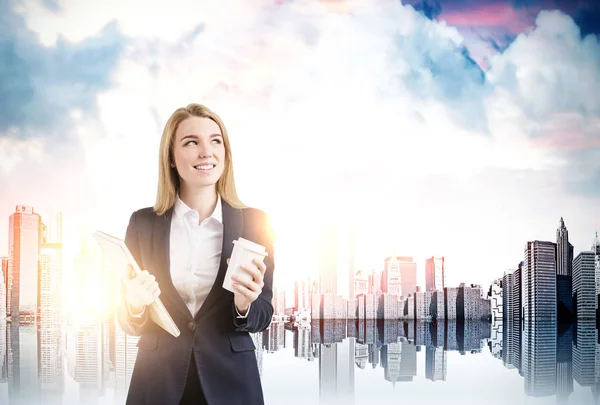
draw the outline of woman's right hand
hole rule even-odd
[[[143,270],[136,276],[125,281],[125,299],[132,313],[137,314],[142,312],[146,306],[151,304],[160,294],[160,290],[154,276],[150,274],[147,270]]]

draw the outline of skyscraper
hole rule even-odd
[[[14,213],[9,218],[9,252],[12,262],[11,271],[9,275],[9,286],[11,293],[10,311],[12,317],[17,319],[21,316],[36,316],[38,305],[38,294],[39,258],[40,249],[43,233],[43,228],[40,215],[34,212],[32,207],[17,205]]]
[[[425,361],[426,373],[425,371],[426,378],[434,382],[439,380],[444,381],[446,380],[447,370],[447,354],[445,350],[441,347],[427,346],[426,349],[426,363]]]
[[[310,277],[302,280],[296,280],[294,284],[294,306],[297,311],[304,311],[310,308],[310,292],[311,282]]]
[[[544,241],[531,241],[526,244],[522,278],[523,288],[522,290],[524,315],[525,319],[538,318],[556,319],[556,244]]]
[[[0,268],[0,324],[5,323],[6,313],[6,280],[5,275],[8,269],[8,262],[7,258],[3,257],[0,260],[1,267]],[[5,339],[5,335],[0,335],[1,336],[0,340]],[[0,358],[0,364],[2,363],[1,356]]]
[[[556,233],[557,242],[556,243],[556,277],[557,299],[557,316],[560,321],[569,319],[573,315],[572,296],[572,276],[573,254],[573,246],[569,241],[567,228],[565,226],[563,218],[561,216],[559,227]]]
[[[398,296],[402,296],[400,267],[399,262],[395,256],[392,256],[385,259],[384,266],[384,272],[382,280],[383,284],[382,288],[383,292],[394,295]]]
[[[433,257],[426,259],[426,291],[435,290],[442,290],[446,287],[445,261],[444,257],[437,258]]]
[[[575,301],[577,318],[584,319],[593,319],[596,317],[595,310],[597,297],[595,293],[595,274],[594,261],[595,257],[594,252],[587,252],[583,251],[578,254],[573,263],[573,297]]]
[[[354,403],[354,390],[355,378],[354,374],[355,352],[355,338],[347,338],[338,343],[328,344],[320,344],[319,363],[319,383],[320,403],[329,405],[340,404],[350,404]]]
[[[354,283],[355,263],[354,256],[355,244],[353,231],[336,225],[321,229],[319,235],[317,248],[318,252],[319,288],[321,294],[334,294],[339,295],[346,299],[355,299]]]
[[[40,251],[39,293],[39,314],[47,316],[60,316],[62,312],[62,246],[60,243],[42,243]]]
[[[494,320],[508,318],[504,316],[504,307],[503,303],[504,299],[503,288],[503,279],[501,278],[494,281],[491,286],[491,294],[490,298],[491,302],[492,318]]]
[[[512,298],[514,303],[513,310],[513,315],[514,319],[524,319],[523,298],[523,273],[524,261],[521,261],[518,265],[514,273],[515,276],[513,294]]]
[[[522,353],[523,357],[522,370],[524,379],[525,395],[540,397],[556,394],[557,384],[557,363],[556,359],[557,347],[557,330],[555,324],[527,318],[524,323],[523,330],[524,335],[523,340]]]
[[[349,258],[348,267],[348,289],[349,287],[348,296],[348,300],[353,300],[356,298],[354,278],[355,272],[355,235],[353,230],[350,230],[348,234],[348,260]]]
[[[0,258],[0,269],[2,273],[2,279],[0,283],[2,286],[2,292],[0,292],[3,296],[2,300],[0,300],[0,305],[3,309],[4,316],[9,313],[9,301],[8,286],[9,264],[9,259],[6,255]]]
[[[397,259],[399,262],[400,271],[401,291],[402,295],[406,297],[411,294],[415,295],[417,283],[417,264],[414,262],[413,257],[407,256],[398,256]]]
[[[594,252],[595,274],[595,290],[596,298],[595,302],[596,304],[596,311],[598,311],[598,305],[600,294],[600,240],[598,236],[598,232],[596,232],[595,239],[594,243],[592,247],[592,251]]]
[[[569,243],[568,231],[565,225],[563,218],[561,216],[559,227],[556,232],[557,240],[557,252],[556,256],[557,270],[557,274],[560,275],[570,276],[572,273],[573,245]]]
[[[369,292],[369,285],[368,278],[365,271],[359,270],[355,273],[354,279],[355,283],[355,289],[354,287],[355,295],[356,296],[362,295],[370,293]]]
[[[324,230],[320,233],[318,249],[319,283],[320,294],[328,293],[337,294],[338,274],[339,244],[339,233],[337,228],[332,227]]]

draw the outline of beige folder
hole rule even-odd
[[[122,239],[112,236],[101,231],[95,231],[93,235],[103,251],[105,261],[116,269],[123,269],[123,273],[117,276],[124,277],[126,269],[131,265],[135,274],[139,274],[141,271],[134,258]],[[177,337],[180,335],[180,331],[161,301],[157,296],[154,302],[147,307],[150,316],[153,321],[173,336]]]

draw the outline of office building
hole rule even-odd
[[[443,257],[438,258],[432,257],[426,260],[426,266],[425,264],[426,272],[426,291],[435,290],[443,290],[446,285],[445,258]]]
[[[9,253],[11,260],[11,267],[8,279],[8,287],[10,291],[11,299],[9,307],[9,312],[13,319],[23,317],[35,317],[37,313],[38,303],[39,254],[44,230],[40,215],[34,212],[32,207],[17,205],[14,213],[9,218]]]
[[[578,253],[573,262],[573,299],[575,302],[577,319],[595,319],[596,315],[597,299],[595,292],[595,254],[591,251],[587,252],[586,251]]]
[[[557,292],[556,285],[556,244],[551,242],[539,241],[531,241],[527,243],[525,250],[525,259],[523,267],[523,301],[524,315],[526,319],[556,319],[557,315],[556,304],[556,296]]]
[[[556,273],[557,303],[557,316],[560,321],[568,321],[573,314],[572,297],[572,274],[573,252],[573,245],[569,243],[568,231],[561,216],[559,227],[556,233],[557,242],[556,243]]]

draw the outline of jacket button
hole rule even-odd
[[[194,331],[196,329],[196,325],[195,322],[191,321],[192,322],[189,322],[188,326],[190,330]]]

